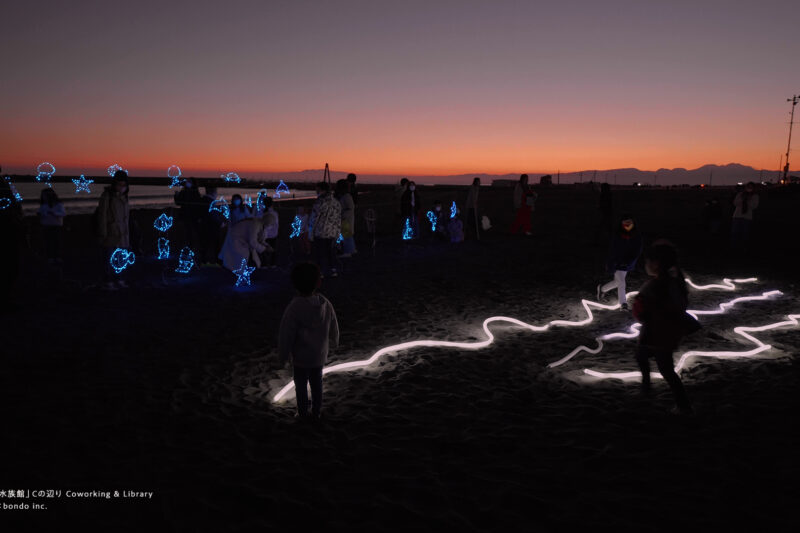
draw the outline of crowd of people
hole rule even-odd
[[[299,261],[290,275],[298,294],[287,308],[280,326],[279,355],[281,362],[292,361],[297,392],[298,417],[308,417],[307,383],[311,385],[311,417],[321,416],[322,371],[331,344],[336,345],[339,332],[333,304],[318,292],[322,278],[338,276],[340,259],[357,253],[355,237],[358,196],[355,173],[331,186],[326,181],[316,184],[316,198],[309,214],[304,206],[298,206],[291,227],[292,252],[314,261]],[[642,235],[633,216],[625,213],[612,228],[605,269],[613,279],[597,285],[595,297],[599,301],[616,288],[618,308],[627,312],[626,279],[644,253],[644,269],[651,279],[640,289],[632,304],[632,314],[642,325],[635,357],[642,374],[642,390],[646,394],[650,387],[649,359],[653,359],[672,390],[679,413],[690,413],[692,408],[685,390],[673,367],[672,355],[683,336],[700,327],[687,313],[688,294],[674,245],[660,240],[645,249]],[[245,201],[240,194],[233,195],[230,205],[220,205],[217,187],[207,185],[203,195],[190,177],[173,197],[177,207],[175,241],[196,251],[200,263],[219,264],[232,271],[246,264],[269,268],[276,266],[276,250],[280,230],[279,219],[271,197],[259,194],[255,203]],[[475,178],[466,193],[466,228],[455,201],[449,206],[436,199],[426,205],[414,182],[403,178],[396,189],[397,217],[404,240],[418,239],[427,233],[432,240],[460,242],[467,238],[479,239],[489,223],[480,214],[480,178]],[[128,175],[119,169],[101,195],[92,220],[102,252],[105,289],[115,289],[127,286],[109,260],[116,249],[134,249],[137,232],[130,216]],[[52,187],[42,189],[38,214],[44,242],[44,255],[49,265],[61,264],[61,230],[67,210]],[[738,251],[746,245],[759,197],[752,182],[738,189],[732,200],[730,246]],[[19,272],[11,267],[19,264],[20,243],[15,241],[22,218],[18,203],[6,201],[0,213],[6,231],[1,232],[12,260],[4,262],[4,298]],[[537,194],[524,173],[515,185],[510,202],[515,212],[509,233],[531,235]],[[600,226],[608,226],[614,206],[610,188],[604,184],[599,193]],[[716,199],[707,202],[704,217],[711,231],[719,232],[722,208]],[[3,198],[14,198],[9,180],[3,180]]]

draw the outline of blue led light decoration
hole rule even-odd
[[[180,251],[179,262],[177,269],[176,267],[176,272],[184,274],[188,274],[191,269],[195,266],[194,257],[194,253],[189,247],[185,247]]]
[[[257,192],[256,207],[256,211],[264,211],[266,208],[264,201],[264,198],[268,197],[268,192],[266,189],[262,189]]]
[[[0,210],[3,210],[9,208],[12,204],[12,200],[9,198],[0,198]]]
[[[245,195],[244,203],[248,208],[252,208],[253,201],[251,196],[248,194],[249,195]]]
[[[88,179],[82,174],[78,179],[73,179],[71,180],[74,184],[76,188],[75,191],[76,194],[82,191],[91,194],[90,184],[94,183],[94,180]]]
[[[405,223],[403,234],[402,238],[404,239],[402,240],[411,240],[413,237],[413,230],[410,223],[410,218],[406,218]]]
[[[425,214],[431,224],[431,228],[432,232],[436,232],[437,226],[437,220],[436,216],[433,211],[429,211]]]
[[[21,203],[23,200],[23,198],[16,188],[11,180],[10,176],[5,176],[4,178],[8,185],[12,195],[13,199]]]
[[[170,254],[169,240],[164,237],[159,237],[157,243],[158,251],[158,255],[157,260],[163,260],[168,259]]]
[[[107,170],[108,175],[113,178],[116,173],[116,172],[121,170],[124,171],[125,169],[118,164],[115,163],[108,167]]]
[[[180,167],[173,165],[168,168],[167,172],[167,176],[173,180],[169,186],[171,188],[181,185],[182,182],[181,177],[182,173]]]
[[[226,219],[230,219],[230,209],[223,195],[219,197],[209,204],[209,212],[216,211],[222,214]]]
[[[154,222],[153,227],[157,230],[161,232],[166,232],[172,227],[173,223],[173,217],[168,216],[163,212]]]
[[[291,240],[292,239],[299,237],[301,233],[302,227],[302,221],[300,216],[296,215],[293,220],[291,224],[292,231],[289,236]]]
[[[450,209],[450,218],[452,219],[456,217],[457,215],[457,208],[456,203],[454,200],[453,202]]]
[[[36,179],[38,183],[43,181],[49,186],[51,186],[50,181],[51,177],[56,171],[54,165],[48,162],[42,162],[37,167],[37,174]]]
[[[342,234],[340,233],[336,241],[336,244],[338,244],[342,243],[344,239]]]
[[[279,184],[276,189],[275,192],[275,197],[280,198],[282,194],[286,194],[286,195],[290,194],[290,190],[283,180],[280,180]]]
[[[247,285],[251,285],[250,275],[255,271],[255,267],[249,267],[247,264],[247,260],[243,258],[240,265],[239,269],[231,271],[238,277],[235,283],[236,288],[243,284]]]
[[[229,182],[241,183],[241,179],[237,173],[233,172],[228,172],[226,173],[221,175],[221,177],[224,181]]]
[[[110,265],[118,275],[120,273],[135,262],[135,254],[132,252],[118,247],[110,256]]]

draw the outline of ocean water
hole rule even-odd
[[[53,183],[52,187],[64,204],[67,215],[86,214],[94,212],[106,184],[90,184],[91,193],[75,193],[75,185],[71,183]],[[174,195],[180,188],[171,189],[167,186],[139,185],[130,186],[129,201],[131,209],[142,208],[163,208],[174,206]],[[39,200],[42,189],[47,187],[39,183],[20,183],[14,185],[23,198],[23,212],[26,216],[35,214],[39,208]],[[244,197],[249,194],[254,202],[259,189],[227,188],[219,188],[217,192],[229,202],[234,194],[240,194]],[[277,202],[294,198],[312,198],[316,193],[311,190],[292,190],[289,195],[284,195],[280,198],[274,198],[275,189],[267,189],[268,194]]]

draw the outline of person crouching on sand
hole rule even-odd
[[[607,271],[614,273],[614,279],[607,283],[598,285],[596,291],[597,300],[600,301],[605,293],[617,288],[620,308],[624,310],[628,309],[626,297],[626,275],[634,269],[638,258],[641,253],[643,244],[641,235],[635,225],[633,218],[629,215],[623,215],[619,225],[612,239],[606,264]]]
[[[646,395],[650,389],[650,376],[649,359],[654,357],[659,371],[672,390],[678,412],[685,414],[692,414],[692,408],[682,383],[675,370],[672,354],[677,348],[684,333],[692,330],[687,328],[697,324],[686,312],[688,304],[688,291],[683,274],[678,266],[677,252],[672,244],[664,240],[655,242],[645,253],[645,268],[648,275],[652,277],[642,288],[634,300],[633,315],[642,325],[637,348],[636,357],[642,376],[642,390]]]
[[[292,282],[298,293],[287,306],[280,323],[278,352],[279,360],[282,365],[291,359],[293,367],[293,376],[296,392],[297,412],[296,417],[305,418],[308,414],[308,402],[307,385],[310,384],[312,401],[311,414],[314,419],[320,419],[322,400],[322,369],[327,360],[330,344],[336,347],[339,341],[339,329],[336,314],[330,301],[316,291],[321,285],[320,269],[314,263],[299,263],[293,269],[291,275]]]

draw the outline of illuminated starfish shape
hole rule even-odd
[[[242,259],[240,268],[232,271],[237,277],[235,285],[237,287],[243,283],[246,285],[251,285],[250,275],[255,271],[255,267],[251,267],[247,266],[247,259]]]
[[[72,179],[71,181],[75,184],[76,188],[75,193],[80,193],[78,192],[84,191],[87,193],[91,193],[90,184],[94,183],[94,180],[88,179],[82,174],[78,179]]]

